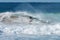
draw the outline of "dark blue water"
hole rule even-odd
[[[58,12],[59,14],[60,10],[60,3],[0,3],[0,12],[13,11],[13,12],[16,11],[22,11],[35,12],[42,12],[40,11],[44,12],[46,12],[53,13],[51,12],[57,13]]]

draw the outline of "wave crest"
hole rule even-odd
[[[45,15],[41,14],[31,14],[27,12],[3,12],[5,13],[0,13],[0,29],[4,31],[3,32],[10,35],[13,34],[18,34],[18,35],[22,34],[26,34],[29,35],[27,34],[32,35],[32,34],[35,35],[49,35],[54,34],[59,35],[60,33],[60,26],[59,28],[60,24],[60,23],[52,24],[48,21],[46,20],[47,21],[43,20],[43,16]],[[30,17],[31,17],[31,18],[30,19]]]

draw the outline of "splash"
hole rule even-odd
[[[47,21],[43,20],[44,15],[42,13],[38,14],[34,14],[26,12],[3,12],[5,13],[0,13],[0,30],[3,31],[4,34],[7,35],[12,35],[16,34],[17,35],[53,35],[51,34],[59,35],[60,33],[60,23],[57,23],[53,24],[50,22],[46,20]]]

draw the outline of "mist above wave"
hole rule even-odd
[[[41,14],[38,14],[38,13],[37,14],[33,14],[33,13],[32,14],[27,12],[4,12],[4,13],[0,13],[0,30],[2,30],[6,35],[12,35],[13,34],[21,35],[22,34],[23,35],[23,34],[26,34],[26,35],[51,35],[51,34],[56,34],[56,35],[59,35],[60,34],[60,23],[51,24],[49,21],[46,20],[43,20],[44,15],[41,13]],[[32,19],[30,19],[29,17],[32,17]],[[33,20],[32,19],[33,19]],[[32,21],[31,21],[32,20]]]

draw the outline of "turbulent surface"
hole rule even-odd
[[[54,38],[57,38],[58,39],[59,36],[55,36],[55,35],[60,35],[60,23],[55,20],[53,21],[53,19],[51,19],[52,15],[55,15],[55,14],[49,14],[51,17],[47,18],[48,16],[45,16],[45,14],[42,13],[42,14],[40,13],[40,14],[31,14],[27,12],[4,12],[4,13],[0,13],[0,34],[1,36],[0,37],[3,37],[3,38],[0,38],[1,40],[4,40],[4,39],[8,40],[9,39],[9,40],[18,40],[21,39],[22,40],[26,39],[26,40],[30,40],[31,39],[31,40],[44,40],[45,38],[47,38],[46,40],[48,40],[48,38],[47,37],[49,37],[49,39],[54,40]],[[32,19],[29,18],[31,15]],[[47,35],[52,35],[52,36],[47,36]],[[54,35],[55,37],[53,37]],[[56,18],[53,18],[56,19]],[[14,37],[14,36],[16,36]],[[45,17],[46,17],[46,18]],[[32,20],[33,19],[33,20]],[[32,20],[32,21],[31,20]],[[53,21],[53,22],[52,21]],[[46,35],[46,36],[45,35]],[[5,38],[6,37],[6,38]]]

